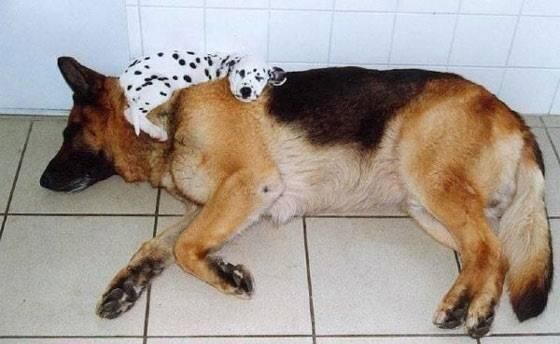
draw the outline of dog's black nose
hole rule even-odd
[[[45,188],[47,188],[49,189],[52,183],[51,184],[51,179],[48,173],[45,171],[40,178],[40,185]]]
[[[242,87],[240,90],[242,98],[246,99],[247,98],[251,96],[251,88],[249,87]]]

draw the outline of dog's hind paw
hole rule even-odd
[[[101,318],[114,319],[130,309],[135,303],[145,289],[152,278],[158,275],[164,270],[164,263],[151,259],[144,259],[121,270],[112,280],[97,306],[96,312]]]
[[[235,265],[225,262],[219,258],[215,258],[212,262],[212,267],[220,278],[226,283],[228,288],[224,291],[246,298],[250,297],[254,291],[254,282],[251,273],[242,265]]]

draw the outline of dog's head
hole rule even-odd
[[[97,182],[115,174],[111,154],[106,143],[107,132],[107,124],[110,114],[119,110],[114,98],[120,98],[109,90],[114,80],[81,65],[75,59],[68,57],[60,57],[57,62],[62,75],[73,92],[74,103],[70,113],[67,126],[64,130],[62,147],[50,162],[40,178],[41,186],[56,191],[80,191]]]
[[[245,57],[230,66],[229,77],[230,87],[231,91],[237,99],[246,102],[254,101],[260,96],[267,85],[280,86],[286,81],[286,73],[280,67],[271,67],[264,63],[253,58]]]

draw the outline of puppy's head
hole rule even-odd
[[[105,76],[79,64],[75,59],[68,57],[60,57],[57,62],[63,77],[72,90],[74,103],[68,118],[68,123],[63,133],[63,143],[57,154],[51,160],[40,178],[41,186],[56,191],[80,191],[97,182],[115,174],[110,152],[107,148],[106,142],[108,117],[113,112],[118,110],[109,89],[110,80]]]
[[[272,85],[277,86],[283,84],[286,79],[285,73],[280,67],[270,67],[263,62],[252,58],[244,57],[238,62],[231,65],[229,76],[230,88],[233,95],[238,99],[245,102],[255,101],[260,96],[267,85]]]

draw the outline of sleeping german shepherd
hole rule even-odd
[[[290,73],[286,85],[268,89],[258,101],[246,104],[233,99],[225,79],[175,92],[170,101],[154,110],[172,139],[159,143],[142,134],[138,138],[122,113],[128,104],[116,78],[102,75],[66,56],[57,61],[63,76],[74,93],[74,105],[70,113],[62,146],[41,177],[41,186],[57,191],[77,191],[117,173],[128,182],[148,181],[154,186],[161,186],[180,199],[201,206],[192,220],[185,219],[143,244],[111,282],[96,309],[99,316],[111,319],[130,309],[152,278],[175,261],[182,269],[227,294],[249,297],[254,290],[251,275],[244,266],[231,264],[212,255],[225,241],[265,216],[282,223],[295,216],[330,211],[353,211],[378,205],[403,205],[418,224],[438,242],[459,252],[463,270],[437,308],[432,322],[442,328],[454,328],[465,322],[468,334],[476,338],[488,333],[506,280],[513,309],[520,321],[539,315],[546,306],[553,273],[551,239],[543,198],[544,172],[542,157],[534,137],[521,118],[487,90],[454,74],[414,70],[375,71],[358,68],[330,68]]]

